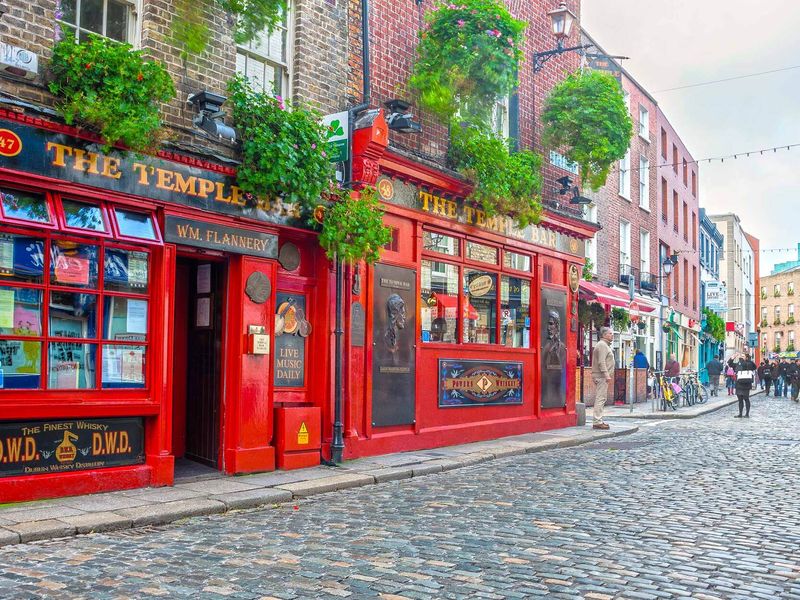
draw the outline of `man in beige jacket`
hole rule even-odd
[[[607,398],[609,384],[613,378],[615,363],[613,352],[610,346],[613,339],[613,331],[608,327],[602,327],[600,331],[600,340],[594,348],[592,358],[592,376],[596,392],[593,413],[593,429],[609,429],[609,425],[603,421],[603,411]]]

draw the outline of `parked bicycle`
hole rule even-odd
[[[677,410],[678,406],[675,389],[671,380],[673,378],[665,377],[663,371],[655,371],[654,373],[656,384],[653,391],[655,399],[660,410],[665,411],[668,409]]]
[[[682,404],[689,406],[697,404],[702,404],[708,401],[710,394],[708,387],[700,382],[698,371],[688,370],[682,376],[679,384],[681,389],[679,396]]]

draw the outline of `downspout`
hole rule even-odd
[[[331,445],[331,463],[336,464],[341,463],[345,446],[343,434],[343,406],[344,388],[342,359],[344,352],[343,333],[343,299],[344,279],[343,266],[338,256],[334,258],[336,263],[335,308],[335,387],[333,437]],[[362,103],[348,109],[348,142],[351,146],[346,166],[345,179],[344,185],[352,187],[352,143],[354,122],[358,114],[369,108],[371,91],[370,84],[369,17],[369,7],[368,0],[361,0],[362,74]]]

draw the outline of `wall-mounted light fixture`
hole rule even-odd
[[[422,131],[421,123],[413,121],[413,115],[410,111],[410,103],[399,99],[393,99],[383,103],[387,109],[386,120],[390,130],[397,131],[403,133],[418,133]]]
[[[220,107],[227,101],[227,97],[203,90],[204,91],[189,96],[187,102],[193,105],[197,109],[198,114],[193,120],[194,125],[212,135],[228,141],[236,141],[236,130],[222,122],[224,114]]]

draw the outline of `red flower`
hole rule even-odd
[[[85,67],[87,70],[91,68],[92,68],[92,63],[87,63],[86,62]]]
[[[136,77],[137,81],[141,82],[143,79],[144,78],[142,73],[140,72],[139,72]]]

